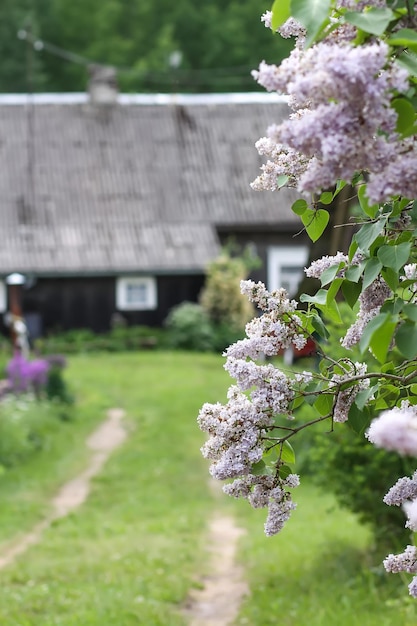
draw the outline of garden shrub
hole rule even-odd
[[[254,314],[253,305],[240,292],[240,281],[246,279],[250,270],[251,262],[247,255],[232,257],[227,247],[216,260],[210,263],[207,269],[206,283],[200,295],[200,303],[212,324],[216,327],[222,328],[224,334],[226,329],[230,329],[231,334],[241,331]]]
[[[59,406],[46,400],[39,400],[29,393],[24,393],[19,395],[10,394],[3,398],[0,404],[0,472],[23,463],[37,452],[48,447],[50,436],[60,427],[58,418]]]
[[[214,344],[213,329],[207,314],[200,304],[189,302],[184,302],[172,308],[165,322],[165,325],[169,332],[169,340],[172,347],[188,350],[203,351],[209,351],[213,349]]]

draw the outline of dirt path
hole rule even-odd
[[[116,408],[108,411],[107,418],[87,440],[86,444],[92,453],[88,467],[74,479],[65,484],[52,501],[52,510],[46,518],[33,527],[31,531],[5,549],[0,558],[0,570],[13,562],[15,558],[23,553],[31,546],[40,541],[43,531],[49,527],[54,520],[64,517],[83,503],[88,496],[90,489],[90,481],[101,469],[113,450],[123,442],[126,436],[126,432],[122,424],[122,420],[125,411]]]
[[[216,515],[211,521],[207,540],[210,559],[210,574],[201,580],[203,588],[191,592],[184,612],[188,619],[190,626],[229,626],[236,619],[242,599],[248,592],[248,588],[243,576],[243,570],[235,561],[238,540],[244,533],[243,529],[238,528],[231,517],[223,515]]]

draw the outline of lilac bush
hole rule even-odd
[[[10,389],[15,392],[35,391],[35,393],[39,393],[46,385],[48,380],[48,372],[50,365],[48,361],[44,359],[27,360],[20,352],[16,352],[13,357],[9,362],[6,368]]]
[[[375,0],[277,0],[262,17],[265,26],[295,40],[291,55],[278,66],[262,62],[252,75],[265,89],[287,95],[290,109],[287,121],[271,124],[255,147],[266,160],[251,188],[275,192],[285,185],[297,189],[301,197],[292,206],[313,242],[325,232],[333,205],[343,187],[351,185],[359,201],[349,250],[315,260],[305,272],[322,283],[315,296],[302,295],[303,309],[282,289],[269,293],[263,284],[242,280],[241,290],[262,314],[246,325],[246,337],[225,350],[226,369],[236,382],[230,387],[227,404],[204,404],[198,418],[201,429],[210,435],[201,452],[211,461],[210,472],[215,479],[232,481],[223,486],[227,495],[246,498],[253,507],[267,507],[266,535],[279,532],[295,507],[291,492],[300,482],[294,470],[295,453],[291,444],[301,430],[328,421],[330,431],[340,423],[354,424],[372,444],[402,455],[417,456],[417,121],[416,109],[417,59],[417,6],[410,2]],[[310,340],[316,341],[321,367],[315,372],[282,371],[265,359],[293,346],[299,350]],[[404,508],[406,529],[417,531],[417,474],[401,478],[385,496],[385,504]],[[340,348],[344,355],[336,359],[326,351],[327,321],[343,325],[337,302],[342,297],[356,313],[356,321],[344,331]],[[415,574],[408,591],[417,599],[417,550],[410,544],[403,553],[388,556],[384,563],[386,571]],[[303,423],[296,410],[306,402],[314,408],[317,417]],[[352,358],[352,348],[358,348],[364,361]],[[376,365],[368,367],[366,356],[370,352]]]

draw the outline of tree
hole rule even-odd
[[[282,35],[295,37],[295,48],[279,67],[262,62],[253,77],[269,91],[289,94],[293,115],[280,125],[270,125],[267,136],[258,141],[257,150],[269,159],[252,185],[255,190],[276,190],[285,185],[296,187],[302,196],[292,207],[312,240],[317,241],[329,225],[332,202],[349,183],[356,190],[359,202],[348,254],[337,252],[313,261],[305,273],[322,284],[316,293],[299,298],[308,308],[300,311],[283,288],[270,294],[262,283],[242,281],[241,290],[263,313],[247,325],[247,337],[226,349],[226,369],[237,382],[230,388],[227,404],[204,404],[199,415],[199,425],[210,437],[201,451],[212,461],[210,472],[215,479],[234,479],[223,487],[227,494],[248,499],[252,506],[268,508],[265,531],[268,536],[279,532],[295,507],[290,490],[300,483],[294,471],[295,453],[290,442],[303,430],[327,421],[331,431],[349,426],[378,447],[409,457],[417,455],[417,97],[417,17],[414,3],[385,0],[275,0],[272,10],[262,16],[264,23]],[[308,339],[316,341],[320,362],[319,371],[290,374],[263,360],[292,345],[300,349]],[[401,477],[383,498],[387,505],[404,507],[407,528],[417,532],[417,471],[410,477]],[[337,357],[325,350],[329,322],[344,326],[337,302],[341,295],[356,313],[356,320],[345,331]],[[415,574],[408,591],[417,598],[417,548],[410,544],[403,553],[386,557],[384,564],[387,571]],[[316,417],[304,422],[296,410],[305,402],[314,408]],[[360,359],[353,357],[352,349],[359,348]]]
[[[189,92],[226,91],[242,91],[259,89],[250,76],[250,69],[260,57],[271,60],[278,55],[281,59],[290,51],[291,43],[283,39],[278,48],[271,32],[266,31],[260,23],[254,30],[253,25],[261,10],[267,8],[269,0],[246,0],[244,4],[231,0],[212,0],[202,3],[197,0],[179,0],[175,3],[163,0],[43,0],[4,0],[1,10],[3,62],[0,68],[0,87],[2,91],[27,91],[25,77],[27,73],[26,47],[15,35],[23,27],[29,14],[36,27],[36,37],[58,48],[52,49],[49,45],[34,54],[44,72],[42,81],[35,84],[36,90],[63,91],[84,91],[87,83],[86,65],[89,61],[116,66],[121,90],[126,91],[166,92],[174,89]]]

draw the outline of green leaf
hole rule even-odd
[[[324,339],[326,339],[329,337],[329,333],[324,323],[319,315],[314,315],[311,319],[312,324],[313,328],[318,334],[318,335]]]
[[[400,325],[396,333],[395,337],[396,345],[401,354],[407,359],[414,359],[417,355],[417,325],[411,322],[407,321]]]
[[[342,320],[339,309],[336,302],[337,301],[327,302],[327,305],[316,305],[323,313],[326,318],[336,324],[341,324]]]
[[[358,248],[358,245],[356,241],[352,240],[352,241],[349,247],[348,256],[349,261],[353,261],[352,260]]]
[[[323,271],[320,278],[322,286],[324,286],[333,281],[337,274],[340,268],[341,264],[337,264],[330,267]]]
[[[291,13],[290,9],[291,1],[289,0],[275,0],[272,6],[272,18],[271,22],[272,28],[275,31],[290,17]]]
[[[365,184],[359,186],[358,191],[358,197],[360,205],[365,214],[373,219],[375,218],[378,212],[379,208],[378,204],[373,205],[369,205],[368,199],[366,195],[367,187]]]
[[[323,233],[329,221],[329,212],[323,209],[311,210],[313,209],[307,209],[301,217],[303,223],[306,229],[307,234],[313,242],[317,241]]]
[[[333,406],[333,394],[329,394],[321,393],[317,398],[313,406],[318,412],[322,416],[330,414]]]
[[[287,184],[289,180],[289,176],[283,175],[279,175],[277,178],[277,186],[279,189],[283,187]]]
[[[368,407],[365,406],[362,410],[358,408],[354,402],[349,411],[348,424],[354,432],[362,436],[370,422],[370,413]]]
[[[327,295],[326,304],[329,304],[334,301],[335,298],[342,284],[344,279],[340,278],[338,278],[333,280],[328,290]]]
[[[392,291],[396,290],[399,284],[399,277],[397,272],[390,268],[383,268],[381,271],[381,275],[382,277],[391,289]]]
[[[311,45],[328,19],[328,15],[330,11],[331,0],[291,0],[291,15],[305,27],[307,32],[306,47]]]
[[[293,470],[287,465],[281,465],[279,469],[279,475],[281,479],[285,479],[286,478],[291,474],[293,473]]]
[[[372,256],[366,263],[363,281],[363,290],[367,288],[376,278],[379,275],[382,268],[382,264],[380,260]]]
[[[290,443],[286,440],[285,440],[282,445],[281,452],[281,460],[282,462],[290,464],[290,465],[295,463],[295,453]]]
[[[319,200],[322,204],[327,205],[331,204],[332,200],[333,202],[333,197],[334,197],[332,192],[324,192],[320,195],[320,199]]]
[[[395,14],[389,8],[375,8],[373,7],[362,12],[352,11],[346,12],[344,16],[346,21],[366,32],[372,34],[379,36],[383,34],[391,21],[395,19]]]
[[[373,332],[369,345],[372,352],[378,361],[382,364],[386,361],[386,358],[392,342],[392,340],[397,324],[396,318],[389,316],[386,321]]]
[[[296,214],[300,216],[302,216],[308,208],[308,205],[305,199],[299,199],[295,201],[291,207],[291,210]]]
[[[404,304],[404,301],[400,298],[396,298],[395,300],[391,300],[385,301],[385,302],[381,307],[380,312],[387,312],[391,314],[392,315],[396,315],[401,312]]]
[[[348,268],[345,275],[348,280],[357,284],[361,277],[366,265],[366,261],[362,261],[359,265],[352,266]]]
[[[398,245],[384,245],[379,249],[377,254],[378,258],[386,268],[390,268],[397,272],[406,264],[409,258],[411,250],[411,243],[405,242]]]
[[[417,75],[417,55],[412,52],[404,51],[397,57],[396,61],[398,65],[399,65],[408,71],[410,75],[415,76]]]
[[[404,305],[403,310],[404,313],[408,319],[417,322],[417,304],[408,303]]]
[[[354,401],[357,407],[361,410],[364,408],[368,401],[378,388],[378,385],[374,385],[374,386],[361,390],[356,396]]]
[[[417,52],[417,34],[415,30],[409,29],[401,29],[393,34],[393,36],[388,39],[387,43],[392,46],[398,46],[410,49]]]
[[[301,302],[309,302],[315,304],[322,304],[322,305],[326,304],[327,296],[327,291],[323,289],[321,289],[313,296],[312,296],[308,294],[301,294],[300,299]]]
[[[357,301],[362,290],[361,284],[358,282],[352,282],[348,280],[344,280],[341,286],[342,293],[346,301],[351,308],[353,308]]]
[[[263,460],[261,460],[256,463],[252,465],[251,472],[255,475],[263,475],[267,473],[267,470],[266,465]]]
[[[412,132],[416,119],[416,115],[415,110],[413,106],[410,101],[403,97],[399,97],[394,99],[391,104],[392,108],[396,111],[397,115],[397,120],[396,129],[399,134],[405,137],[411,129]]]
[[[375,331],[382,327],[385,322],[390,319],[391,316],[387,313],[383,313],[385,314],[380,314],[371,319],[366,326],[363,333],[359,343],[359,347],[362,353],[366,351],[370,344],[373,335]]]
[[[375,222],[365,223],[361,228],[354,236],[355,240],[362,251],[366,252],[374,241],[380,235],[384,228],[386,222],[386,218],[382,218]]]

